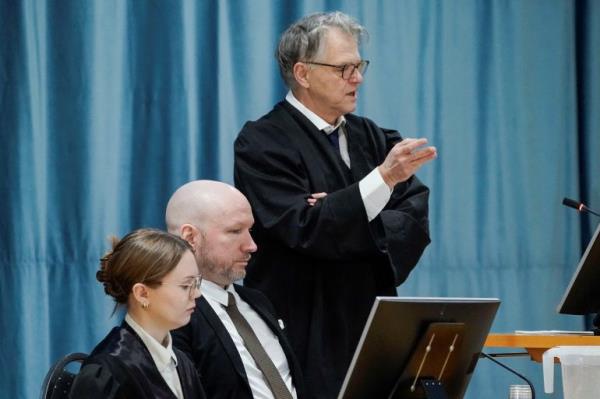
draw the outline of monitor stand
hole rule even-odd
[[[421,337],[400,377],[397,381],[388,399],[399,397],[409,399],[425,398],[430,399],[447,399],[448,397],[442,382],[453,374],[456,366],[456,356],[452,356],[462,342],[465,327],[464,323],[453,323],[437,322],[428,324],[426,331]]]
[[[447,393],[446,393],[440,380],[434,379],[422,378],[419,380],[425,394],[425,397],[429,399],[448,399]]]

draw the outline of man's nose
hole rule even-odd
[[[351,83],[358,84],[362,83],[362,82],[364,78],[361,72],[360,72],[357,67],[353,72],[353,73],[349,79]]]
[[[247,239],[245,243],[244,250],[249,253],[253,253],[257,251],[257,246],[249,232],[247,234]]]

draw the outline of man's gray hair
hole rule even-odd
[[[353,18],[341,12],[337,11],[328,13],[316,13],[304,17],[292,25],[282,34],[275,55],[279,65],[280,72],[285,83],[290,88],[294,88],[296,84],[293,72],[293,68],[296,63],[300,61],[315,61],[314,57],[320,53],[324,40],[325,35],[330,28],[337,28],[350,35],[355,39],[357,44],[361,43],[362,39],[368,37],[368,33],[365,28],[361,25]]]

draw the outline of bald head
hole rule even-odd
[[[180,187],[171,197],[167,205],[165,218],[168,231],[173,234],[180,235],[180,229],[185,224],[191,224],[202,227],[218,219],[228,210],[240,208],[251,208],[244,195],[232,186],[221,182],[208,180],[197,180],[188,183]]]
[[[192,246],[199,269],[205,279],[224,287],[245,276],[245,270],[252,253],[258,249],[249,232],[254,222],[250,205],[244,195],[232,186],[220,182],[205,180],[198,180],[185,184],[176,191],[169,200],[166,211],[166,222],[168,231],[183,238]]]

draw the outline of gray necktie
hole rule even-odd
[[[294,399],[286,386],[279,372],[261,344],[256,335],[247,321],[242,315],[237,308],[235,298],[230,291],[228,294],[228,305],[225,309],[243,340],[247,349],[255,361],[257,365],[262,372],[270,387],[273,394],[276,399]]]

